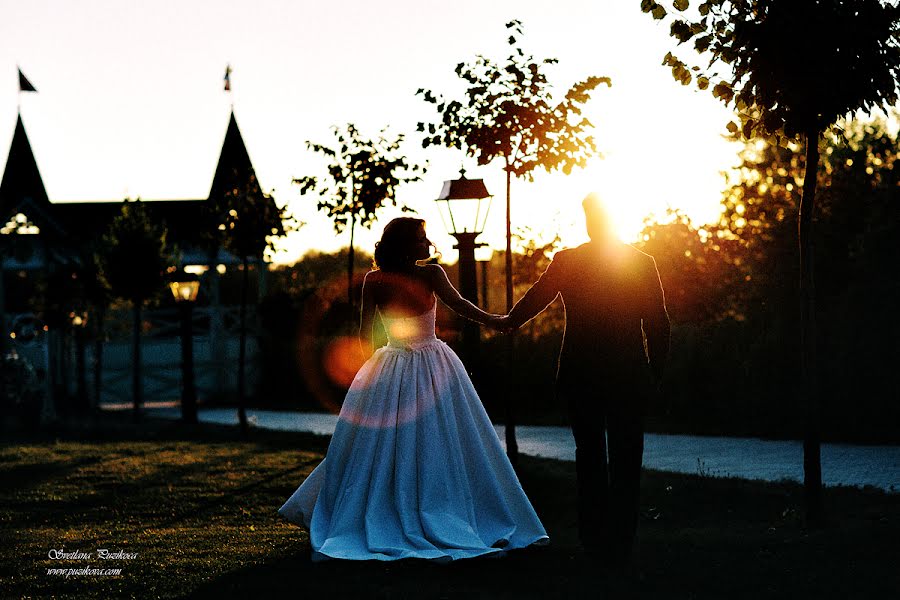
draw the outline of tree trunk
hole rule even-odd
[[[247,435],[249,428],[246,413],[245,380],[246,333],[246,309],[248,293],[249,274],[248,272],[249,264],[247,258],[243,256],[243,271],[241,289],[241,300],[239,318],[239,329],[240,333],[239,350],[238,393],[238,411],[240,430],[242,435]]]
[[[799,216],[800,286],[801,381],[802,393],[804,397],[805,429],[803,446],[804,454],[804,490],[807,522],[810,527],[821,526],[824,515],[820,447],[820,402],[817,377],[816,307],[815,302],[813,228],[819,155],[818,146],[818,129],[812,128],[806,132],[806,166],[803,191],[800,203]]]
[[[75,328],[76,360],[76,385],[77,411],[81,414],[88,414],[90,411],[90,406],[88,394],[86,371],[85,327],[81,326]]]
[[[210,353],[215,375],[214,384],[214,395],[224,396],[226,392],[226,337],[224,329],[224,320],[221,303],[221,276],[218,270],[219,245],[215,244],[211,249],[208,260],[209,266],[207,273],[209,280],[209,333]]]
[[[143,404],[143,395],[141,371],[141,339],[142,319],[141,314],[142,302],[138,301],[133,301],[133,366],[132,364],[134,422],[140,422],[141,418],[141,408]]]
[[[511,175],[510,166],[507,164],[506,173],[506,246],[505,265],[506,271],[505,275],[506,297],[506,309],[507,313],[513,308],[513,264],[511,244]]]
[[[94,395],[93,410],[99,410],[102,393],[103,355],[104,343],[104,324],[106,312],[106,306],[102,306],[97,309],[95,317],[96,322],[95,333],[93,362],[94,374]]]
[[[512,395],[510,392],[513,361],[514,360],[513,345],[514,339],[511,334],[505,336],[504,343],[505,364],[506,368],[504,403],[505,437],[508,458],[513,465],[517,465],[518,449],[515,430],[515,420]],[[505,258],[506,310],[508,315],[513,306],[513,258],[511,244],[511,177],[510,164],[506,165],[506,251]]]
[[[355,215],[351,215],[350,236],[350,242],[348,252],[348,264],[347,268],[348,278],[348,302],[350,306],[351,314],[354,305],[353,288],[354,260],[354,246],[355,224],[356,219]]]

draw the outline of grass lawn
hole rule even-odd
[[[442,565],[405,561],[394,563],[310,562],[308,537],[303,530],[282,520],[275,512],[324,455],[328,438],[304,434],[256,430],[243,442],[233,428],[209,426],[190,428],[174,422],[149,421],[137,427],[123,419],[105,417],[100,425],[70,425],[49,434],[28,435],[5,432],[0,449],[0,598],[37,597],[105,598],[238,597],[259,600],[271,598],[568,598],[572,597],[729,598],[900,598],[900,497],[873,490],[829,489],[825,495],[831,522],[821,531],[805,531],[800,514],[802,497],[799,484],[771,484],[647,471],[643,483],[637,571],[612,573],[579,552],[576,540],[574,464],[522,456],[519,475],[551,537],[550,547],[514,552],[502,559],[478,559]],[[88,568],[122,568],[120,575],[50,575],[47,570]],[[49,559],[50,550],[93,552],[92,560]],[[98,548],[137,554],[134,559],[98,560]]]

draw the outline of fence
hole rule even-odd
[[[106,407],[131,406],[133,397],[132,380],[133,348],[131,310],[110,310],[104,317],[102,342],[98,344],[74,327],[66,331],[39,327],[36,336],[12,338],[12,345],[19,355],[29,360],[46,382],[49,396],[55,397],[56,410],[68,398],[77,398],[81,391],[91,406],[97,404],[95,370],[98,348],[100,353],[101,366],[99,404]],[[236,395],[239,351],[239,306],[197,307],[193,310],[193,335],[195,383],[200,401],[227,398]],[[179,401],[181,393],[181,318],[177,308],[142,310],[141,357],[144,403]],[[254,305],[247,309],[246,388],[250,394],[259,382],[259,324]],[[6,314],[6,331],[12,330],[16,324],[30,320],[32,315]]]

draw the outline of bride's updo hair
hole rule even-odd
[[[424,235],[425,220],[409,217],[399,217],[390,221],[385,227],[380,241],[375,244],[374,257],[375,268],[386,272],[407,270],[413,267],[417,261],[427,258],[416,254],[421,251],[418,247]],[[430,240],[424,239],[430,246]]]

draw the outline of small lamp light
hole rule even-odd
[[[170,289],[176,302],[195,302],[197,298],[199,290],[199,281],[196,275],[188,273],[179,273],[169,284]]]

